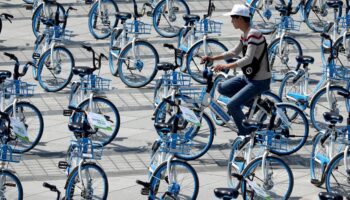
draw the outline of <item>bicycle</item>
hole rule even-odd
[[[114,14],[119,12],[119,9],[116,2],[113,0],[85,0],[86,5],[87,4],[92,4],[92,5],[88,14],[88,23],[89,31],[95,39],[104,39],[110,36],[112,28],[116,26],[118,23],[118,18]]]
[[[279,95],[284,100],[295,102],[300,108],[304,110],[308,107],[310,108],[310,119],[314,128],[319,131],[323,129],[326,124],[321,114],[326,111],[340,112],[345,109],[349,111],[349,100],[337,95],[336,91],[347,91],[343,88],[335,84],[337,79],[344,80],[344,74],[337,70],[337,67],[334,62],[337,53],[333,49],[333,42],[329,35],[325,33],[321,33],[322,40],[330,40],[330,54],[328,58],[327,65],[320,80],[311,93],[309,93],[308,88],[309,81],[308,64],[312,64],[315,60],[311,57],[307,56],[300,56],[296,58],[297,61],[300,65],[303,64],[303,69],[297,68],[297,71],[287,73],[280,86]],[[346,77],[350,77],[347,73]]]
[[[102,52],[97,58],[96,53],[90,46],[83,45],[82,47],[87,51],[92,53],[92,67],[80,66],[75,66],[72,71],[74,75],[79,75],[80,81],[73,82],[71,88],[69,99],[69,107],[84,110],[89,113],[89,116],[100,119],[101,123],[99,124],[93,124],[93,127],[97,132],[91,136],[91,140],[100,142],[105,146],[114,140],[118,133],[120,126],[120,118],[119,111],[113,103],[101,94],[101,92],[109,90],[111,80],[99,76],[99,72],[97,75],[93,72],[101,69],[101,62],[102,58],[108,59]],[[85,119],[80,112],[73,112],[70,118],[70,122],[80,122]],[[76,136],[77,140],[80,137]]]
[[[318,187],[320,187],[324,182],[324,173],[330,161],[333,157],[344,149],[343,141],[347,139],[343,129],[338,129],[337,125],[343,121],[343,117],[335,113],[329,112],[325,112],[323,115],[325,121],[329,123],[327,129],[321,131],[314,136],[312,140],[312,148],[310,160],[310,171],[311,183]]]
[[[50,48],[43,53],[38,61],[36,71],[32,72],[35,78],[36,76],[40,85],[45,91],[50,92],[56,92],[62,90],[71,80],[73,75],[72,73],[72,69],[75,65],[75,61],[73,56],[71,52],[64,46],[60,44],[64,40],[65,29],[68,17],[69,11],[72,10],[77,10],[70,6],[64,14],[63,27],[60,26],[59,12],[57,7],[54,20],[46,19],[41,20],[52,32],[53,29],[52,37],[49,41]],[[51,35],[48,33],[47,37]]]
[[[209,0],[209,3],[207,13],[203,15],[202,19],[197,15],[184,15],[184,19],[186,22],[180,33],[178,41],[178,48],[183,51],[183,56],[187,56],[186,61],[182,63],[181,71],[186,72],[197,82],[201,84],[205,84],[205,79],[202,77],[204,68],[200,65],[200,61],[203,56],[211,56],[219,54],[228,51],[227,47],[222,43],[216,39],[208,37],[212,34],[220,34],[221,30],[222,22],[216,21],[211,19],[212,14],[215,9],[215,6],[212,0]],[[198,40],[196,38],[196,34],[201,36],[203,38]],[[231,61],[221,61],[227,63]]]
[[[3,18],[10,22],[11,23],[12,23],[11,19],[13,19],[13,15],[5,13],[1,13],[3,14],[0,14],[0,34],[2,30],[2,24]]]
[[[18,124],[21,124],[23,131],[21,135],[17,135],[18,140],[14,143],[16,147],[12,150],[17,153],[22,153],[27,152],[34,148],[39,142],[42,136],[44,127],[44,123],[42,115],[40,111],[36,106],[29,102],[20,99],[20,98],[33,96],[34,90],[35,85],[24,82],[20,80],[26,73],[29,65],[33,65],[29,61],[24,67],[21,73],[19,71],[20,64],[16,56],[12,54],[4,52],[4,55],[8,57],[15,62],[15,64],[13,76],[13,80],[6,80],[11,77],[12,73],[6,70],[0,70],[0,86],[1,90],[0,101],[0,111],[8,113],[10,116],[16,120]],[[6,99],[10,99],[7,101],[10,102],[6,104]]]
[[[144,4],[144,7],[148,7],[152,10],[147,12],[147,16],[152,17],[152,23],[154,28],[159,35],[166,38],[170,38],[175,37],[179,35],[180,29],[185,23],[180,16],[190,14],[190,10],[188,5],[185,0],[148,0],[148,2]]]
[[[139,18],[143,16],[144,12],[144,6],[141,13],[138,13],[136,1],[133,0],[134,8],[133,20],[129,22],[126,21],[132,18],[132,13],[120,12],[116,13],[116,18],[121,21],[121,27],[114,28],[112,32],[109,48],[109,64],[111,72],[115,77],[118,74],[123,83],[132,88],[137,88],[145,86],[153,80],[157,73],[156,65],[159,61],[159,56],[157,51],[151,43],[146,40],[140,39],[138,35],[146,34],[150,34],[151,30],[151,26],[140,21]],[[132,34],[133,36],[129,38],[128,34]]]
[[[328,15],[332,16],[329,5],[327,5],[327,1],[319,0],[300,0],[296,8],[296,13],[300,11],[301,18],[306,24],[309,28],[315,32],[322,32],[325,25],[327,25],[327,21],[329,21]],[[269,34],[273,32],[275,28],[276,24],[275,20],[273,16],[277,16],[273,6],[273,0],[246,0],[246,5],[250,8],[250,12],[252,16],[253,27],[265,34]],[[287,5],[284,0],[279,0],[278,2],[283,5]],[[337,16],[340,17],[341,13]]]
[[[244,194],[244,199],[249,199],[249,197],[255,197],[254,193],[258,195],[256,188],[257,187],[262,191],[264,199],[288,199],[292,193],[294,182],[293,174],[289,166],[279,157],[268,155],[272,152],[278,155],[280,150],[284,149],[279,146],[275,146],[276,140],[279,140],[278,135],[274,130],[276,120],[280,109],[274,105],[274,102],[269,102],[267,103],[272,115],[267,126],[267,129],[263,130],[261,129],[265,127],[264,123],[253,120],[244,120],[243,122],[244,126],[250,128],[252,132],[250,139],[245,142],[240,142],[238,150],[244,147],[247,143],[247,141],[251,141],[250,146],[259,144],[263,149],[261,153],[251,161],[245,160],[251,156],[247,154],[251,154],[250,147],[246,155],[243,157],[234,156],[232,160],[229,160],[229,164],[239,166],[240,169],[230,173],[228,176],[241,177],[238,183],[234,183],[231,181],[230,187],[241,188],[242,194]],[[254,184],[256,187],[250,187]]]
[[[93,199],[98,198],[106,200],[108,196],[108,181],[107,176],[103,169],[93,161],[102,159],[103,144],[97,142],[93,142],[89,137],[97,132],[87,122],[88,115],[86,111],[71,107],[63,112],[65,116],[70,116],[73,111],[83,113],[85,121],[69,123],[68,128],[76,135],[82,135],[76,140],[72,140],[67,152],[67,156],[66,161],[59,161],[58,168],[66,170],[67,176],[67,180],[65,184],[65,197],[62,199],[73,199],[77,198],[86,199]],[[44,182],[43,186],[50,189],[52,191],[57,192],[57,199],[60,199],[61,192],[53,185]]]
[[[199,158],[207,152],[211,145],[216,131],[213,123],[209,116],[203,111],[199,110],[199,106],[195,103],[192,102],[191,97],[182,92],[187,89],[191,80],[189,76],[184,74],[173,71],[171,74],[167,74],[163,76],[159,85],[157,85],[159,93],[163,88],[167,93],[163,97],[159,96],[160,101],[154,111],[152,119],[153,119],[155,124],[158,123],[172,122],[174,119],[176,109],[168,103],[168,100],[174,101],[175,100],[180,100],[187,104],[182,107],[186,107],[194,111],[195,115],[199,118],[199,121],[195,123],[191,123],[185,120],[184,116],[179,116],[181,128],[178,129],[178,136],[180,140],[186,143],[191,143],[192,145],[191,151],[187,154],[183,155],[178,155],[179,158],[186,160],[193,160]],[[175,64],[163,62],[157,65],[158,69],[165,70],[174,70],[179,67],[176,60],[176,56],[181,50],[177,49],[171,44],[164,44],[165,47],[174,50]],[[161,129],[157,129],[158,136],[162,137],[162,133]]]
[[[25,2],[31,4],[31,5],[26,6],[26,9],[31,10],[33,11],[32,20],[32,30],[35,37],[37,37],[44,31],[45,25],[42,20],[43,19],[47,19],[45,20],[52,19],[54,16],[55,12],[55,8],[59,10],[59,16],[64,16],[64,12],[65,14],[66,12],[63,6],[54,0],[25,0]],[[63,22],[59,22],[59,26],[63,27]]]
[[[178,130],[181,129],[180,121],[181,109],[180,105],[181,101],[177,100],[174,101],[166,99],[166,101],[176,109],[176,114],[173,121],[169,122],[165,122],[155,123],[155,128],[161,130],[163,134],[161,138],[155,141],[152,147],[151,159],[149,169],[149,182],[146,182],[138,180],[136,182],[143,187],[140,194],[149,195],[148,199],[176,199],[182,197],[188,199],[196,199],[198,194],[199,184],[198,175],[193,167],[185,161],[174,159],[175,158],[180,158],[191,151],[191,143],[181,141],[182,139],[178,135]]]
[[[4,199],[14,199],[23,200],[23,187],[18,177],[13,170],[9,169],[8,163],[12,162],[13,163],[19,163],[21,159],[21,154],[16,154],[14,150],[12,145],[8,144],[12,141],[16,141],[16,135],[12,134],[18,131],[21,132],[22,126],[18,124],[15,120],[11,119],[7,112],[0,112],[0,139],[1,143],[0,148],[1,155],[0,162],[0,170],[1,168],[0,175],[0,197]]]
[[[340,195],[347,197],[345,198],[350,198],[349,192],[350,184],[350,168],[349,164],[350,132],[350,111],[348,114],[346,131],[345,129],[344,133],[346,134],[346,140],[343,141],[346,146],[345,147],[344,151],[339,153],[332,158],[326,168],[324,176],[325,176],[325,183],[327,192],[335,192]],[[350,95],[349,91],[345,92],[339,92],[337,93],[347,99],[350,99]]]
[[[276,11],[280,12],[281,18],[275,18],[276,22],[275,30],[271,37],[271,41],[267,48],[268,54],[268,58],[269,64],[272,70],[274,80],[282,80],[287,72],[291,70],[295,70],[300,64],[293,62],[292,58],[303,55],[303,51],[300,44],[297,40],[290,36],[290,33],[294,31],[299,31],[300,29],[301,22],[296,21],[290,16],[297,13],[297,10],[295,11],[292,10],[292,2],[293,1],[289,0],[287,5],[282,5],[276,6]]]

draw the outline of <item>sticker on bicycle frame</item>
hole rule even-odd
[[[179,106],[183,116],[185,119],[187,121],[197,126],[200,126],[201,124],[200,120],[198,118],[193,111],[188,108],[181,106]]]
[[[109,131],[111,131],[113,130],[110,123],[108,122],[104,116],[104,115],[91,112],[88,112],[88,113],[87,117],[89,122],[92,126],[92,127]]]
[[[262,187],[258,185],[254,182],[247,179],[246,180],[247,183],[259,197],[262,197],[267,200],[271,200],[271,198],[265,191]]]
[[[12,118],[11,116],[10,120],[12,129],[16,136],[23,141],[28,142],[30,142],[27,131],[27,128],[26,128],[24,123],[19,120],[15,118]]]

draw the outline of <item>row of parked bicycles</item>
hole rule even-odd
[[[101,159],[103,148],[116,137],[120,126],[119,112],[115,105],[100,93],[109,90],[111,80],[99,76],[102,59],[108,59],[111,73],[119,76],[128,87],[143,87],[153,80],[159,70],[165,72],[156,82],[154,93],[154,125],[159,137],[152,146],[147,181],[137,181],[142,187],[141,193],[151,199],[196,199],[199,191],[199,180],[196,171],[187,161],[200,158],[211,148],[216,132],[215,125],[226,126],[235,132],[236,128],[230,115],[226,111],[227,97],[220,95],[216,90],[218,83],[231,77],[225,71],[214,76],[211,70],[212,63],[200,64],[201,57],[227,51],[227,46],[208,35],[220,33],[222,23],[211,19],[215,6],[210,0],[207,13],[202,17],[190,13],[187,3],[181,0],[150,1],[144,5],[139,14],[135,0],[133,0],[134,13],[119,12],[117,5],[113,0],[84,1],[92,5],[89,15],[89,30],[96,39],[111,37],[108,57],[103,54],[97,54],[92,47],[85,45],[81,47],[92,53],[93,61],[92,67],[75,66],[73,54],[62,43],[69,32],[66,28],[69,12],[77,9],[70,7],[66,10],[59,2],[47,0],[30,2],[33,10],[32,27],[36,39],[32,62],[28,62],[20,74],[18,60],[14,54],[4,53],[16,63],[12,81],[10,71],[0,70],[2,90],[0,115],[1,119],[1,158],[4,175],[0,177],[2,196],[23,199],[23,189],[19,180],[7,167],[6,162],[18,162],[21,154],[34,148],[43,133],[44,123],[40,111],[32,104],[18,99],[34,95],[34,85],[20,81],[31,65],[34,77],[46,91],[54,92],[62,89],[70,83],[73,75],[80,76],[79,80],[71,84],[68,109],[63,114],[69,117],[69,127],[77,140],[72,140],[67,151],[67,159],[58,163],[60,168],[66,170],[65,199],[81,198],[86,199],[106,199],[108,194],[108,181],[105,171],[93,161]],[[319,131],[312,141],[312,152],[310,156],[310,181],[317,186],[326,185],[327,191],[335,194],[321,194],[320,199],[341,198],[337,195],[349,198],[350,176],[349,160],[350,120],[344,122],[343,118],[349,111],[349,72],[346,66],[348,55],[349,2],[346,0],[346,13],[342,15],[343,1],[302,0],[293,8],[293,2],[280,0],[277,6],[270,0],[247,0],[245,4],[251,8],[253,26],[266,34],[272,33],[269,49],[269,61],[274,73],[273,79],[281,81],[279,93],[266,92],[255,98],[252,104],[246,106],[246,119],[243,125],[251,129],[252,134],[248,137],[238,137],[234,140],[228,162],[227,175],[229,188],[219,188],[214,191],[217,198],[232,199],[241,194],[244,199],[288,199],[292,194],[294,183],[293,172],[283,157],[298,152],[309,139],[309,118],[314,128]],[[310,81],[309,65],[314,64],[314,58],[303,55],[301,46],[292,33],[299,30],[301,23],[292,18],[298,11],[310,29],[321,33],[320,50],[323,66],[323,75],[312,93],[308,92]],[[157,51],[150,42],[139,38],[139,34],[150,34],[151,26],[140,20],[144,14],[153,17],[153,27],[162,37],[177,37],[176,45],[164,43],[164,47],[174,51],[174,62],[160,62]],[[61,192],[53,185],[44,182],[44,186],[57,193],[57,198],[61,199]],[[2,13],[1,18],[11,21],[12,15]],[[206,85],[202,88],[193,85],[192,80]],[[276,20],[274,12],[282,16]],[[25,109],[30,109],[30,115],[26,115]],[[304,114],[309,107],[310,115]],[[146,11],[147,7],[151,7],[151,11]],[[342,81],[347,83],[344,88]]]

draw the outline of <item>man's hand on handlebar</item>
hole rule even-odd
[[[208,61],[210,62],[213,61],[213,58],[209,56],[203,56],[201,59],[200,65],[201,64],[203,64]]]
[[[228,65],[226,64],[217,64],[217,65],[213,67],[213,71],[216,72],[224,70],[228,68]]]

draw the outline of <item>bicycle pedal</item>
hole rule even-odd
[[[152,11],[147,11],[146,14],[148,17],[152,17]]]
[[[71,116],[73,111],[71,110],[63,110],[63,116]]]
[[[32,58],[35,59],[39,59],[40,58],[40,54],[38,53],[33,53]]]
[[[151,189],[147,188],[142,188],[141,191],[141,195],[149,195],[149,190]]]
[[[25,5],[25,9],[28,10],[32,10],[33,9],[33,5]]]
[[[311,181],[311,184],[318,185],[321,183],[318,179],[311,179],[310,183]]]
[[[239,181],[243,179],[243,176],[241,174],[233,173],[232,172],[231,176],[238,179]]]
[[[67,169],[70,165],[65,161],[59,161],[58,166],[59,169]]]
[[[16,184],[14,183],[5,183],[5,186],[10,187],[16,187]]]
[[[180,11],[179,10],[179,7],[173,7],[173,11],[176,12]]]

